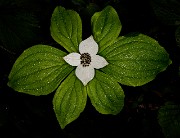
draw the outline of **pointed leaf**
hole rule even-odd
[[[158,119],[159,123],[162,128],[162,130],[166,138],[179,138],[180,136],[180,130],[179,132],[180,128],[180,105],[178,105],[174,103],[167,102],[166,104],[159,109],[158,115]]]
[[[167,67],[171,62],[171,61],[168,54],[163,47],[161,47],[158,43],[158,42],[151,38],[142,34],[132,34],[134,35],[129,35],[125,37],[121,37],[117,39],[115,43],[108,47],[103,51],[99,54],[102,55],[108,61],[109,65],[103,68],[102,67],[102,71],[114,77],[119,82],[126,85],[133,86],[140,86],[147,83],[155,78],[158,73],[165,70]]]
[[[17,91],[33,95],[46,95],[54,91],[58,86],[63,79],[72,71],[73,67],[67,64],[63,59],[63,57],[67,54],[57,49],[50,46],[40,45],[36,45],[24,51],[16,61],[14,64],[12,69],[9,75],[9,80],[8,85]]]
[[[51,25],[50,30],[51,30],[51,34],[54,40],[61,45],[69,52],[78,52],[78,48],[79,44],[82,40],[82,26],[81,19],[78,13],[74,11],[70,10],[66,10],[66,9],[60,6],[59,6],[57,7],[56,7],[52,15],[51,21]]]
[[[79,117],[80,113],[84,110],[86,104],[87,96],[86,89],[76,76],[75,77],[74,71],[65,79],[57,90],[53,100],[53,104],[55,113],[60,125],[62,129],[68,124],[70,123]]]
[[[94,79],[87,85],[87,90],[88,96],[89,96],[93,106],[95,107],[97,111],[103,114],[111,114],[115,115],[119,113],[123,107],[124,103],[124,94],[122,89],[120,85],[113,79],[107,75],[97,70],[96,69],[96,74]]]
[[[92,17],[91,21],[93,34],[94,38],[99,45],[99,52],[100,52],[108,46],[118,37],[121,30],[121,23],[119,19],[118,15],[114,8],[110,6],[108,6],[100,12],[95,13]]]

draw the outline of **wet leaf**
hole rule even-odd
[[[92,16],[91,21],[93,34],[94,38],[98,44],[99,46],[99,52],[101,52],[103,50],[112,43],[118,37],[121,30],[122,26],[117,13],[113,7],[109,6],[108,6],[101,11],[102,12],[97,12]]]
[[[58,86],[63,79],[72,71],[73,67],[68,65],[63,59],[62,57],[66,55],[67,54],[57,49],[50,46],[42,45],[36,45],[24,51],[19,57],[14,64],[12,69],[9,75],[9,80],[8,85],[18,92],[21,92],[33,95],[46,95],[54,91]]]
[[[51,34],[54,40],[61,45],[69,52],[78,52],[78,48],[79,44],[82,40],[82,26],[81,19],[78,13],[72,10],[67,10],[64,8],[60,6],[56,7],[52,15],[51,21],[51,25],[50,30],[51,28]]]
[[[115,115],[119,113],[123,107],[124,105],[124,94],[122,89],[120,85],[113,79],[107,75],[97,70],[96,69],[96,74],[94,79],[87,85],[87,92],[92,104],[96,109],[99,112],[103,114],[113,114]]]
[[[171,61],[168,54],[163,47],[160,46],[157,41],[145,35],[141,34],[131,34],[133,35],[128,35],[124,37],[119,37],[116,41],[116,42],[108,47],[103,51],[99,54],[102,55],[108,61],[109,65],[101,69],[104,72],[115,78],[117,81],[125,85],[134,86],[140,86],[147,83],[155,78],[157,74],[165,70],[170,63],[171,65]]]
[[[54,110],[56,114],[56,116],[62,129],[68,124],[70,123],[79,117],[80,113],[84,110],[86,103],[87,98],[87,94],[86,89],[80,81],[75,75],[74,71],[65,79],[57,90],[55,95],[53,101]]]

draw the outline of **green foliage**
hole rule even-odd
[[[96,75],[94,79],[91,81],[87,87],[87,93],[91,100],[91,102],[98,112],[102,113],[103,114],[113,114],[115,115],[119,113],[123,107],[124,103],[124,95],[121,86],[117,83],[118,82],[109,76],[99,71],[96,71]]]
[[[86,87],[84,87],[82,83],[78,80],[73,71],[62,83],[56,92],[53,100],[54,110],[56,114],[56,116],[59,122],[62,129],[68,124],[78,118],[80,114],[84,109],[86,104],[87,96]]]
[[[54,91],[58,86],[63,79],[72,71],[73,67],[66,64],[67,63],[61,58],[67,54],[55,48],[49,46],[41,45],[36,45],[24,51],[19,57],[14,64],[12,69],[9,75],[9,80],[8,85],[18,92],[21,92],[33,95],[46,95]]]
[[[164,134],[166,138],[179,138],[180,136],[180,130],[179,132],[180,128],[180,105],[174,104],[176,103],[167,102],[166,104],[159,109],[158,117],[160,126],[162,127],[163,134]]]
[[[99,55],[104,57],[109,63],[107,66],[99,71],[95,70],[95,77],[85,87],[77,78],[73,70],[75,68],[67,64],[62,58],[68,54],[58,49],[45,45],[37,45],[25,50],[15,62],[9,76],[9,80],[8,85],[17,91],[33,95],[46,95],[56,90],[53,103],[55,113],[61,127],[62,128],[79,117],[80,113],[84,110],[88,94],[93,105],[97,111],[103,114],[111,114],[115,115],[119,113],[123,107],[124,101],[124,96],[122,88],[118,83],[119,82],[126,85],[135,86],[140,86],[147,83],[155,78],[157,74],[166,69],[171,62],[168,54],[163,47],[160,46],[156,40],[142,34],[129,35],[121,37],[118,37],[122,27],[117,13],[113,7],[108,6],[100,12],[95,13],[92,17],[91,21],[93,34],[95,39],[99,46]],[[79,44],[82,40],[82,26],[81,19],[75,11],[67,10],[59,5],[55,9],[52,15],[50,28],[53,39],[62,46],[69,52],[78,52],[78,48]]]
[[[60,7],[56,7],[52,15],[51,21],[51,25],[50,30],[51,28],[51,34],[55,41],[57,42],[61,45],[69,52],[78,52],[78,48],[79,44],[82,40],[82,26],[81,19],[78,14],[74,11],[70,10],[65,10],[65,8],[58,6]]]
[[[126,85],[133,86],[140,86],[147,83],[155,78],[158,73],[165,70],[170,63],[169,57],[168,53],[164,50],[164,48],[159,45],[158,42],[151,38],[145,35],[141,34],[131,34],[133,35],[128,35],[123,37],[119,37],[115,42],[100,53],[103,56],[108,60],[109,64],[109,65],[102,69],[102,71],[114,77],[119,82]]]
[[[110,6],[108,6],[100,12],[97,12],[92,16],[91,21],[93,34],[94,38],[99,45],[99,52],[100,52],[110,45],[110,44],[114,42],[114,40],[118,37],[121,30],[121,23],[118,16],[117,12]]]

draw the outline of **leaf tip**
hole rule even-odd
[[[59,122],[61,129],[64,129],[65,128],[67,124],[60,124]]]

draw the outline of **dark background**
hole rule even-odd
[[[130,137],[147,138],[164,138],[161,127],[158,122],[157,116],[159,108],[167,101],[172,101],[179,104],[179,65],[180,61],[179,48],[179,37],[177,29],[180,24],[180,12],[177,7],[178,1],[166,0],[162,3],[155,0],[70,0],[0,0],[0,53],[1,57],[0,62],[0,138],[20,137],[31,138],[79,138],[84,137],[88,138],[93,137],[103,138],[110,137],[119,137],[126,138]],[[120,35],[125,35],[132,32],[139,32],[147,35],[157,40],[166,50],[169,53],[172,63],[165,71],[157,75],[156,79],[141,87],[130,87],[121,85],[125,93],[124,109],[117,115],[103,115],[97,112],[88,99],[87,104],[85,109],[78,119],[69,124],[62,130],[57,122],[53,109],[52,100],[55,92],[45,96],[32,96],[17,92],[7,86],[9,72],[18,56],[27,48],[37,44],[47,44],[58,48],[62,47],[51,38],[49,29],[51,16],[54,9],[58,4],[68,9],[72,9],[78,12],[81,16],[83,27],[83,40],[91,35],[90,19],[94,12],[99,11],[108,5],[112,6],[116,9],[122,24],[122,30]]]

